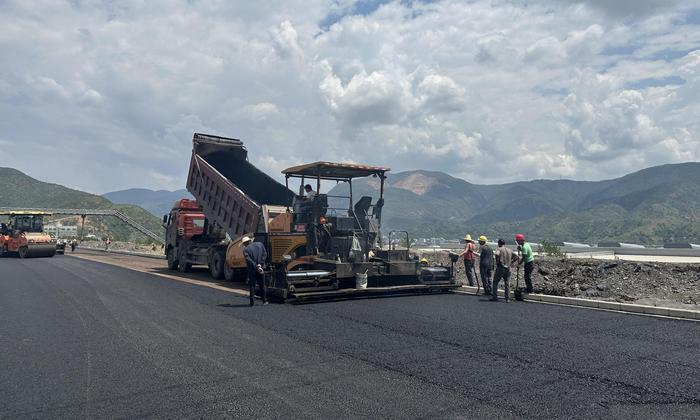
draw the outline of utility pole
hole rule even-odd
[[[86,216],[87,215],[83,214],[79,216],[81,217],[81,225],[80,238],[80,242],[82,243],[84,235],[84,227]]]

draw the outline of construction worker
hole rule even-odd
[[[429,261],[424,257],[420,259],[420,265],[424,267],[429,265]]]
[[[480,247],[479,248],[479,270],[482,283],[484,290],[484,295],[491,295],[491,284],[494,266],[494,252],[487,243],[487,237],[483,235],[478,238]]]
[[[498,248],[495,253],[496,255],[496,266],[492,289],[492,296],[491,301],[499,301],[497,292],[498,284],[502,278],[504,282],[505,302],[509,302],[510,285],[509,284],[511,272],[510,271],[512,265],[517,263],[517,257],[510,249],[506,247],[506,242],[502,239],[498,239]]]
[[[316,194],[316,192],[315,192],[310,184],[306,184],[304,188],[306,194],[305,196],[307,200],[312,200],[315,198]]]
[[[254,306],[254,300],[256,284],[260,286],[263,301],[263,305],[267,305],[266,285],[264,279],[264,268],[267,257],[267,252],[264,245],[259,242],[253,242],[250,237],[246,236],[242,239],[243,253],[246,261],[249,290],[250,307]]]
[[[461,258],[463,255],[464,260],[465,270],[466,276],[469,286],[474,286],[474,267],[476,256],[475,251],[476,247],[472,239],[470,234],[467,234],[464,239],[465,241],[465,248],[459,255]]]
[[[522,257],[518,264],[524,263],[524,278],[526,285],[526,293],[533,293],[532,277],[532,273],[534,268],[534,254],[531,247],[529,243],[525,242],[525,234],[516,234],[515,239],[518,245],[518,249],[522,252]]]

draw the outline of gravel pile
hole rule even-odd
[[[548,257],[536,257],[533,275],[535,292],[551,295],[593,299],[658,306],[700,310],[700,264],[661,263],[599,260],[591,259],[567,259]],[[447,252],[424,254],[433,263],[450,265]],[[463,263],[461,259],[455,266],[457,278],[466,282]],[[524,287],[521,268],[520,286]],[[516,280],[514,274],[512,281],[513,286]]]

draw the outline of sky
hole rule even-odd
[[[0,134],[1,166],[11,166],[39,179],[97,193],[136,187],[173,190],[184,187],[194,131],[243,139],[254,164],[276,178],[285,167],[320,160],[363,163],[391,167],[394,172],[417,169],[442,171],[474,183],[498,183],[539,178],[593,180],[614,178],[653,165],[700,160],[700,0],[472,0],[468,1],[290,0],[277,1],[179,0],[0,0]]]

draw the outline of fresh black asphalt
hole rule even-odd
[[[80,259],[59,256],[49,259],[0,259],[0,418],[74,418],[155,417],[402,418],[700,418],[700,323],[530,303],[493,303],[479,297],[454,294],[371,299],[299,305],[248,306],[246,297]]]

